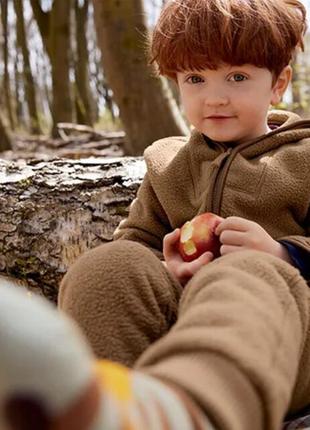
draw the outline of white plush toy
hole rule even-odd
[[[25,290],[8,283],[2,280],[0,288],[0,400],[1,408],[0,429],[27,429],[32,430],[76,428],[90,429],[89,423],[94,420],[99,395],[98,383],[94,375],[93,357],[90,349],[79,334],[75,325],[64,316],[60,317],[54,307],[42,298],[31,296]],[[70,420],[78,417],[79,423],[76,427],[66,427],[60,424],[62,420]]]
[[[1,279],[0,284],[0,430],[162,430],[192,430],[197,428],[179,396],[171,389],[162,383],[146,375],[107,361],[99,361],[95,359],[89,347],[75,324],[44,299],[29,294],[23,289]],[[210,430],[214,427],[199,413],[195,418],[201,429]]]
[[[207,419],[192,403],[190,415],[180,397],[170,388],[161,382],[140,372],[130,370],[120,365],[107,361],[96,360],[84,338],[75,324],[43,298],[31,295],[25,290],[0,277],[0,430],[187,430],[215,430]],[[310,413],[305,411],[305,416],[283,425],[283,429],[310,429]]]

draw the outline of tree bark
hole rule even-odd
[[[25,28],[23,2],[19,0],[14,0],[14,6],[16,17],[17,41],[22,53],[23,59],[23,70],[25,86],[26,98],[26,102],[27,102],[30,120],[30,130],[32,134],[38,134],[41,132],[40,128],[39,119],[36,100],[36,93],[35,88],[34,81],[31,69],[27,39]]]
[[[46,297],[55,301],[59,282],[67,269],[82,252],[111,240],[114,229],[127,214],[129,205],[133,199],[145,173],[145,165],[142,158],[122,157],[108,159],[58,160],[47,162],[37,162],[19,164],[0,160],[0,272],[25,281],[34,289],[41,290]]]
[[[3,50],[3,61],[4,65],[3,84],[3,89],[5,102],[7,110],[7,113],[11,129],[15,130],[16,123],[13,111],[12,102],[12,98],[10,78],[9,74],[8,65],[8,0],[1,0],[1,21],[3,32],[3,44],[2,42]]]
[[[187,128],[169,89],[164,80],[152,76],[153,69],[147,66],[144,43],[147,32],[142,0],[128,0],[124,1],[114,0],[105,1],[99,0],[93,0],[95,20],[98,42],[102,52],[103,67],[110,87],[113,91],[115,100],[120,110],[120,114],[127,138],[126,153],[133,155],[140,155],[145,148],[157,139],[171,135],[181,135],[187,133]]]

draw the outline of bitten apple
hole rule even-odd
[[[210,212],[208,212],[196,216],[191,221],[187,221],[181,228],[178,249],[181,256],[184,261],[189,262],[194,260],[207,251],[211,251],[216,258],[220,255],[220,248],[221,244],[218,237],[215,233],[215,229],[222,220],[222,218]]]

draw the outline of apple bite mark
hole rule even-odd
[[[181,235],[180,240],[184,247],[184,251],[186,255],[190,256],[196,253],[197,249],[193,240],[192,241],[193,231],[193,227],[192,223],[190,221],[186,222],[181,231]]]
[[[186,255],[190,256],[196,253],[197,251],[197,249],[193,241],[194,240],[189,239],[188,241],[184,242],[184,251]]]
[[[181,232],[181,234],[180,239],[182,243],[186,243],[188,240],[192,238],[193,232],[193,226],[191,222],[189,221],[187,221],[183,226]]]
[[[178,250],[181,256],[184,261],[189,262],[197,258],[204,253],[208,251],[213,253],[214,257],[218,257],[220,254],[220,248],[221,244],[218,237],[215,233],[216,226],[221,222],[222,218],[212,213],[206,213],[195,216],[191,221],[187,221],[181,228]]]

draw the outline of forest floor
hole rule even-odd
[[[26,161],[36,159],[46,161],[58,158],[81,159],[81,158],[98,157],[103,158],[124,156],[124,143],[125,133],[121,131],[113,132],[108,132],[98,131],[86,126],[76,126],[69,124],[60,130],[60,137],[55,139],[47,136],[34,136],[12,135],[12,150],[1,152],[1,158],[10,161],[18,161],[22,160]]]

